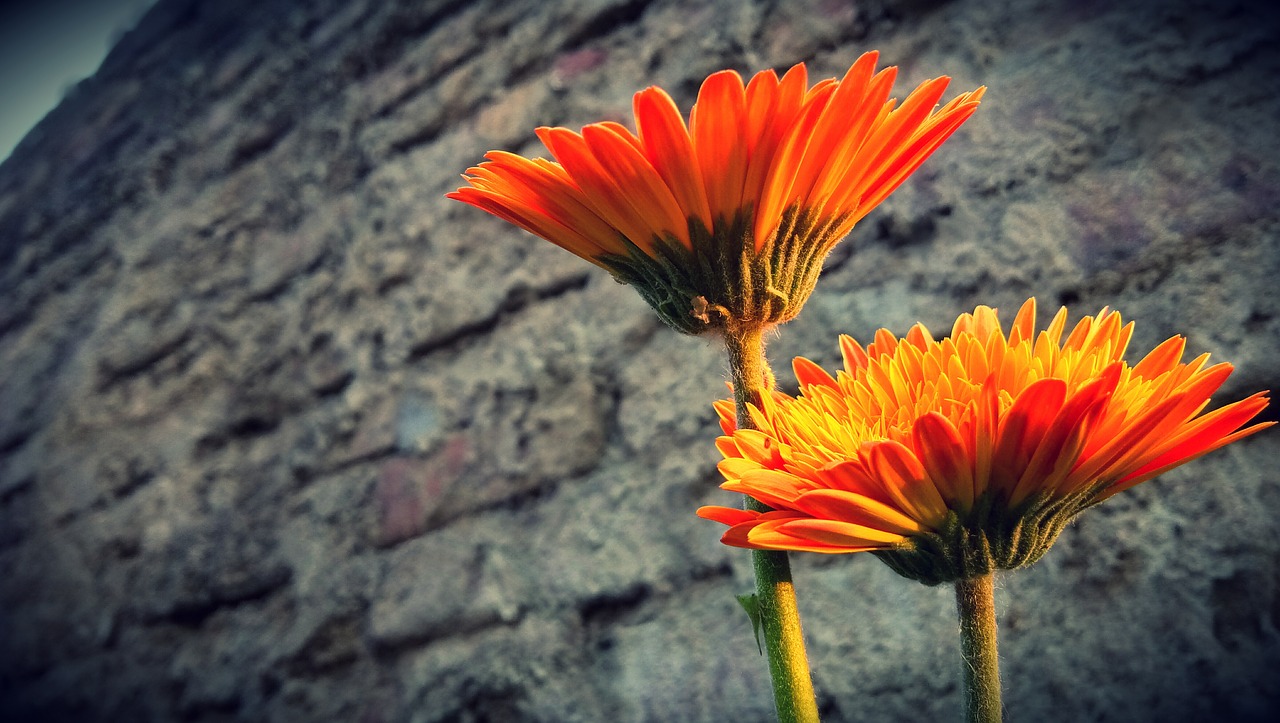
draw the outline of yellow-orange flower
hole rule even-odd
[[[704,81],[687,125],[671,97],[655,86],[634,95],[635,134],[616,122],[593,123],[577,133],[565,128],[539,128],[536,133],[556,160],[530,159],[496,150],[464,176],[468,184],[447,196],[485,210],[610,271],[620,281],[634,285],[665,321],[682,332],[697,333],[732,322],[763,325],[790,320],[809,297],[827,251],[896,188],[974,112],[985,89],[964,93],[935,110],[950,79],[941,77],[922,83],[899,105],[888,98],[897,68],[876,71],[877,53],[864,54],[839,81],[828,79],[809,87],[804,64],[793,66],[780,80],[772,70],[758,73],[746,85],[735,71],[716,72]]]
[[[735,429],[732,405],[717,403],[725,435],[718,440],[725,489],[750,495],[775,509],[765,513],[722,507],[703,507],[698,515],[730,526],[722,541],[745,548],[837,552],[873,551],[901,574],[933,584],[1030,564],[1043,555],[1069,520],[1087,507],[1229,443],[1271,426],[1272,422],[1243,426],[1269,404],[1265,391],[1204,414],[1209,398],[1233,370],[1229,363],[1207,365],[1207,354],[1183,363],[1184,338],[1173,336],[1131,367],[1122,359],[1133,329],[1113,310],[1083,318],[1063,340],[1067,310],[1061,309],[1046,329],[1036,333],[1034,298],[1023,305],[1006,338],[994,310],[983,306],[958,318],[949,336],[938,342],[919,324],[900,340],[882,328],[866,350],[847,335],[840,338],[845,370],[833,378],[811,361],[798,357],[793,365],[802,392],[797,399],[777,392],[751,411],[757,430]]]

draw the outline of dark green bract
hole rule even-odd
[[[1040,559],[1050,548],[1065,527],[1077,514],[1098,501],[1098,495],[1107,485],[1097,484],[1075,494],[1064,497],[1044,493],[1028,499],[1012,509],[990,492],[976,500],[973,509],[962,516],[953,509],[938,532],[913,535],[900,547],[872,552],[900,575],[930,586],[983,576],[997,569],[1013,569],[1028,566]]]
[[[699,219],[689,219],[692,251],[671,234],[654,240],[652,257],[627,240],[628,254],[598,257],[619,281],[633,286],[666,324],[683,333],[695,335],[719,329],[730,323],[763,326],[786,322],[797,314],[814,289],[826,254],[839,239],[833,236],[844,216],[820,221],[793,208],[785,212],[778,234],[757,253],[754,247],[752,215],[749,208],[739,212],[731,222],[722,219],[713,235]]]

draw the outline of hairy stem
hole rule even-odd
[[[994,605],[994,572],[979,577],[959,580],[955,583],[958,615],[960,623],[963,683],[966,719],[970,723],[1000,723],[1002,716],[1001,695],[997,647],[997,630]]]
[[[816,722],[819,718],[804,643],[787,552],[753,550],[757,601],[763,635],[766,643],[778,719],[783,722]],[[773,389],[773,376],[764,354],[763,328],[751,327],[726,329],[725,336],[734,390],[738,428],[754,428],[747,408],[748,404],[760,405],[762,397]],[[748,509],[766,511],[771,508],[748,496],[745,503]]]

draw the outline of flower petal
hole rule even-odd
[[[706,188],[706,193],[712,219],[718,224],[723,219],[732,219],[741,207],[747,160],[746,150],[740,142],[745,130],[745,89],[741,77],[735,72],[726,70],[712,74],[703,82],[690,122],[693,146]]]
[[[760,516],[759,512],[737,508],[718,506],[702,506],[696,512],[698,517],[730,526],[754,521]]]
[[[617,229],[646,254],[653,254],[653,243],[657,235],[656,230],[628,201],[629,188],[624,187],[610,175],[595,157],[583,137],[564,128],[540,128],[535,132],[580,189],[592,209],[611,226]]]
[[[818,519],[797,519],[778,523],[774,529],[787,535],[797,537],[821,544],[861,550],[889,547],[905,541],[905,536],[842,521]]]
[[[726,481],[721,485],[722,489],[746,494],[773,508],[792,509],[792,504],[802,491],[812,488],[811,484],[796,476],[781,471],[763,469],[746,472],[740,477]]]
[[[967,511],[972,508],[975,497],[972,464],[964,441],[952,422],[940,413],[930,412],[921,417],[912,430],[916,452],[929,476],[941,492],[958,511]]]
[[[1203,416],[1188,425],[1161,454],[1119,480],[1109,488],[1107,496],[1131,487],[1235,441],[1251,435],[1275,424],[1275,422],[1263,422],[1244,429],[1239,428],[1268,406],[1269,401],[1264,393],[1257,393],[1246,399],[1230,404]]]
[[[652,87],[636,94],[633,103],[638,129],[647,157],[671,190],[687,217],[695,218],[709,230],[714,228],[713,221],[699,164],[687,129],[678,109],[668,94],[659,88]]]
[[[867,458],[867,464],[883,487],[886,493],[894,499],[900,509],[923,524],[931,526],[940,523],[947,513],[946,504],[921,463],[910,449],[897,441],[868,442],[863,448],[863,453]]]
[[[917,521],[890,506],[860,494],[836,489],[819,489],[805,492],[798,496],[793,503],[795,509],[808,514],[818,519],[839,520],[902,535],[919,533],[927,529]]]
[[[662,178],[637,147],[628,141],[626,137],[604,124],[587,125],[583,130],[583,138],[595,158],[617,186],[624,190],[626,199],[640,219],[651,229],[666,231],[674,235],[688,248],[692,249],[686,215]]]
[[[824,386],[835,390],[839,389],[835,379],[819,366],[813,362],[803,357],[796,357],[793,361],[793,371],[801,388],[813,386]]]
[[[1042,379],[1023,390],[1001,421],[999,433],[992,462],[992,487],[1012,496],[1015,487],[1064,403],[1067,389],[1066,383],[1060,379]]]

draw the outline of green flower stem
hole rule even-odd
[[[997,629],[994,605],[994,572],[977,577],[957,580],[955,586],[961,637],[962,667],[966,720],[970,723],[999,723],[1002,718],[1001,695],[997,647]]]
[[[784,723],[815,723],[819,720],[787,552],[752,550],[756,580],[758,612],[767,649],[778,720]],[[757,325],[739,328],[726,328],[724,335],[729,356],[735,399],[738,428],[754,428],[747,410],[748,403],[760,405],[762,395],[771,392],[774,378],[764,355],[763,330]],[[748,510],[769,511],[769,507],[748,496],[745,503]]]

